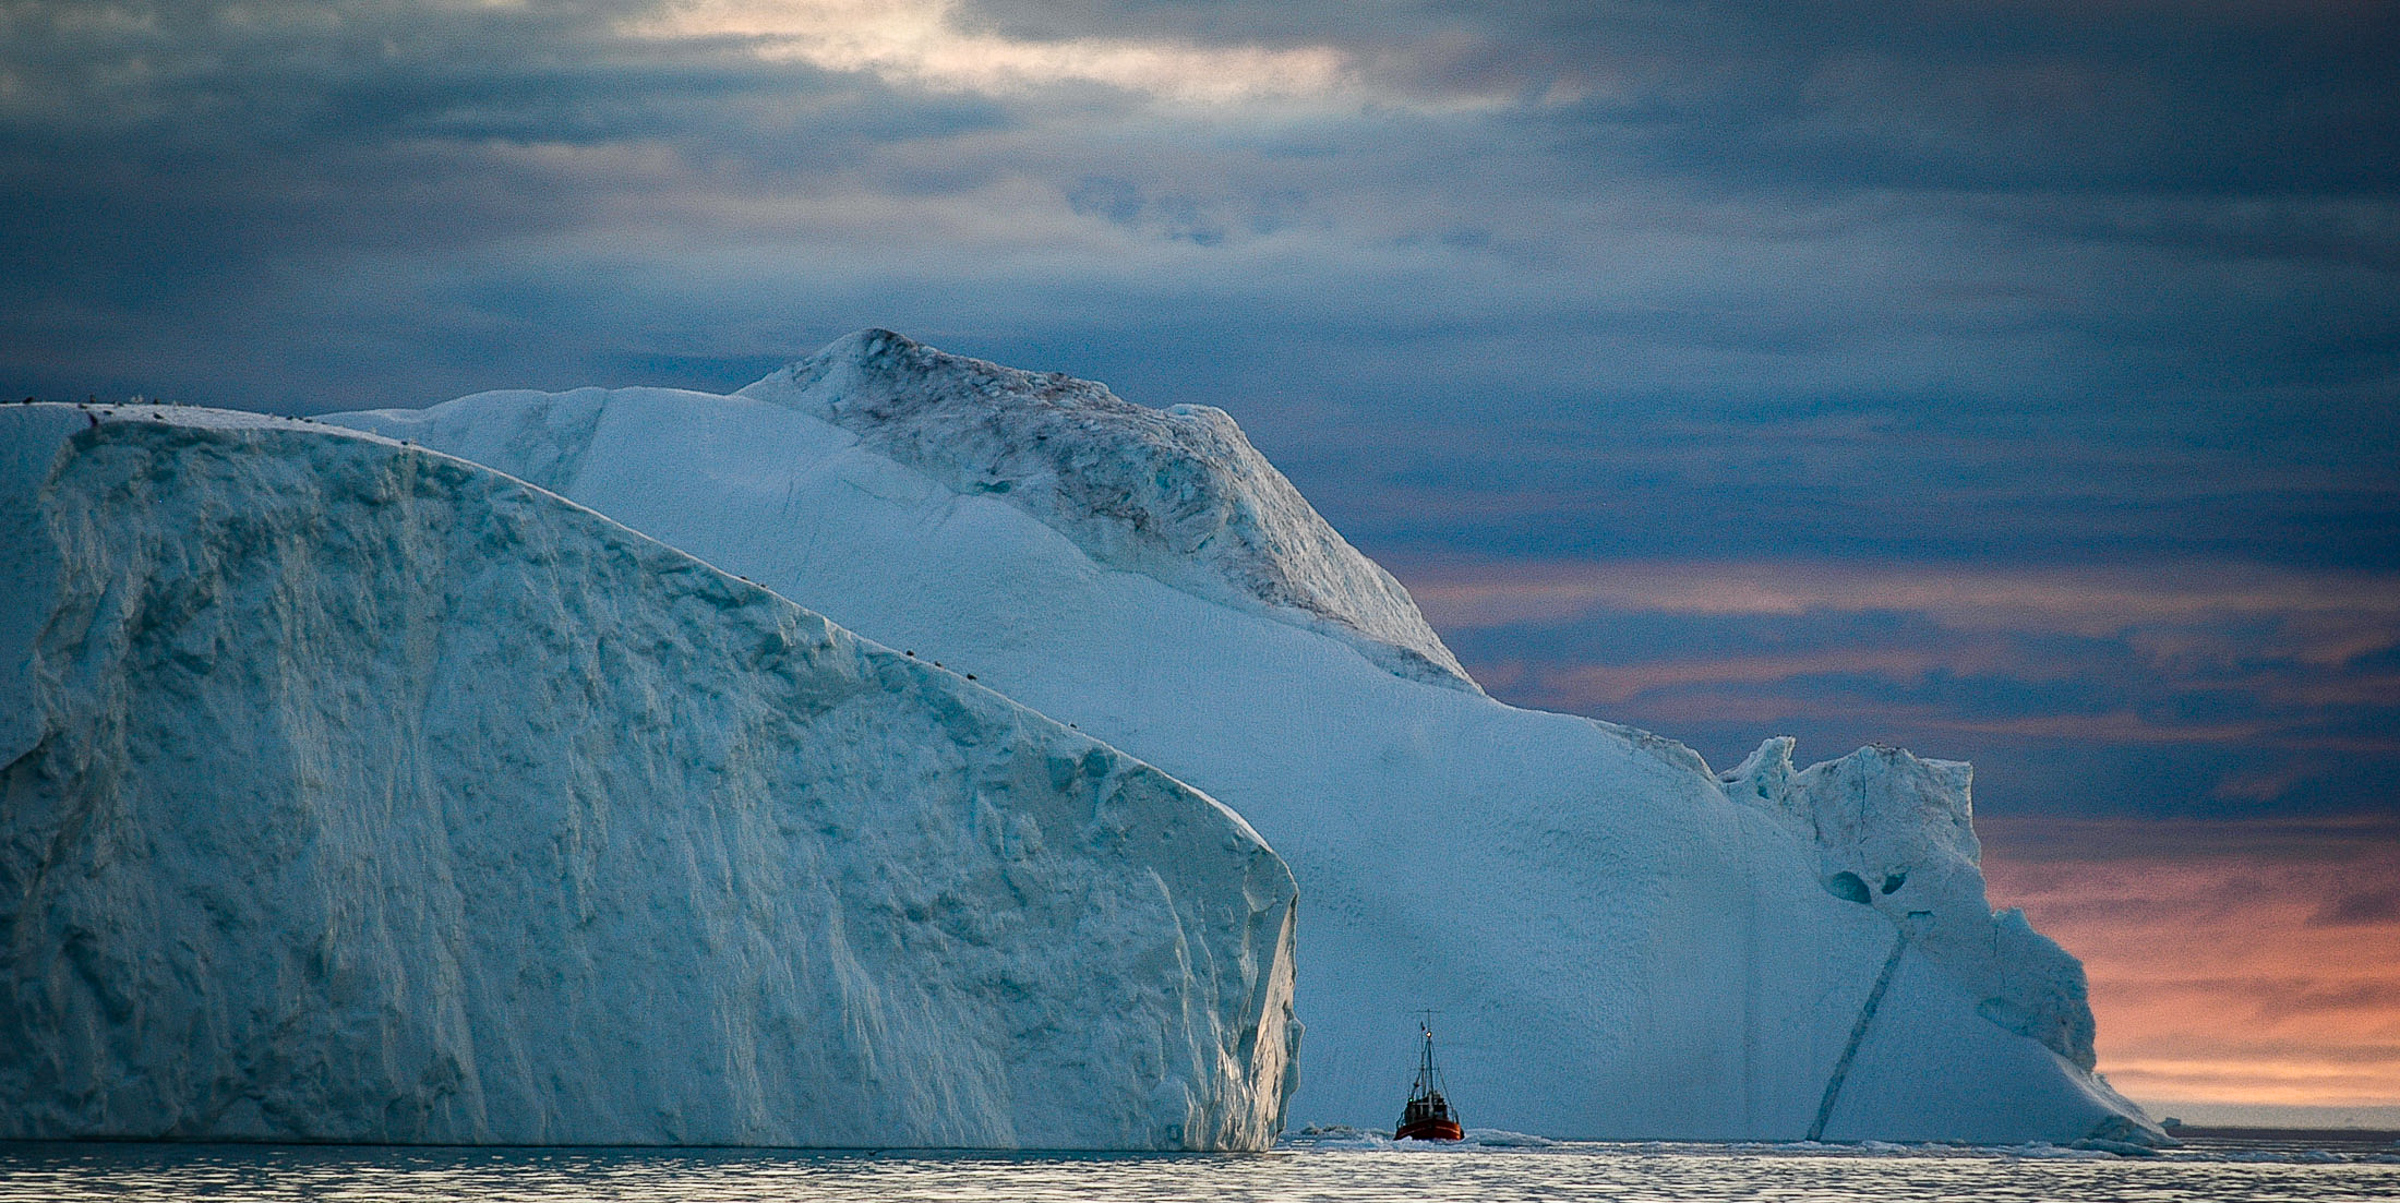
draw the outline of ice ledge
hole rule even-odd
[[[2054,942],[2034,931],[2019,910],[1991,911],[1980,866],[1980,848],[1971,822],[1971,766],[1965,762],[1921,758],[1901,748],[1871,745],[1840,759],[1795,770],[1792,737],[1769,738],[1737,768],[1719,777],[1729,796],[1767,811],[1815,846],[1821,885],[1833,895],[1874,909],[1974,993],[1985,1019],[2041,1043],[2083,1070],[2094,1068],[2093,1027],[2081,964]]]
[[[1972,825],[1972,766],[1966,762],[1921,758],[1904,749],[1877,744],[1801,770],[1793,765],[1794,738],[1770,737],[1735,769],[1717,776],[1728,797],[1766,811],[1815,849],[1820,885],[1835,897],[1872,908],[1892,923],[1898,935],[1884,973],[1912,946],[1974,999],[1976,1013],[1994,1025],[2043,1045],[2080,1074],[2084,1087],[2127,1114],[2103,1137],[2163,1141],[2166,1137],[2095,1073],[2094,1026],[2081,962],[2031,926],[2021,910],[1991,911],[1980,866],[1980,846]],[[1840,1088],[1838,1070],[1817,1118],[1821,1128]],[[1854,1048],[1872,1017],[1872,1003],[1851,1037]]]
[[[927,474],[960,494],[995,496],[1063,533],[1101,564],[1150,576],[1180,590],[1343,639],[1395,675],[1481,693],[1399,583],[1340,537],[1220,409],[1189,404],[1158,411],[1122,400],[1100,384],[1055,373],[1033,373],[938,351],[887,330],[857,331],[741,390],[737,395],[784,404],[849,430],[872,448]]]
[[[2093,1019],[2083,986],[2083,965],[2029,925],[2020,909],[1994,913],[1987,901],[1969,791],[1974,769],[1963,761],[1936,761],[1880,744],[1807,768],[1793,768],[1793,739],[1780,734],[1720,778],[1729,796],[1765,811],[1817,848],[1817,871],[1827,893],[1876,910],[1976,995],[1981,1017],[2049,1048],[2080,1069],[2093,1069]]]

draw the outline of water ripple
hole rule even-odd
[[[2049,1201],[2152,1203],[2384,1203],[2400,1197],[2400,1155],[2381,1150],[2248,1149],[2179,1150],[2154,1159],[2050,1148],[1968,1149],[1937,1146],[1574,1144],[1513,1140],[1444,1149],[1394,1148],[1363,1137],[1298,1142],[1276,1153],[1247,1156],[996,1155],[748,1150],[469,1149],[113,1144],[0,1145],[0,1203],[123,1203],[141,1200],[330,1200],[345,1203],[461,1199],[537,1203],[595,1200],[692,1203],[942,1203],[999,1199],[1179,1203],[1184,1201],[1565,1200],[1814,1203],[1837,1200]]]

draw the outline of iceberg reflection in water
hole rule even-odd
[[[2015,1200],[2138,1197],[2149,1201],[2388,1200],[2400,1196],[2400,1148],[2389,1146],[2194,1148],[2135,1158],[2047,1146],[1989,1147],[1556,1143],[1511,1133],[1474,1129],[1460,1145],[1395,1145],[1373,1133],[1340,1131],[1293,1138],[1274,1153],[1243,1155],[960,1154],[732,1149],[645,1150],[110,1144],[0,1145],[0,1203],[130,1199],[376,1199],[749,1201],[992,1199],[1194,1200],[1591,1199],[1747,1200],[1761,1198]]]

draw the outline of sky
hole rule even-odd
[[[1993,892],[2087,960],[2110,1080],[2148,1102],[2400,1107],[2400,63],[2400,6],[2378,2],[1631,3],[1016,0],[0,0],[0,397],[147,397],[293,413],[430,403],[482,388],[652,384],[730,390],[856,327],[885,326],[949,350],[1106,381],[1132,401],[1221,405],[1349,538],[1400,575],[1465,663],[1499,698],[1659,729],[1727,768],[1768,734],[1797,735],[1804,761],[1878,741],[1971,761]]]

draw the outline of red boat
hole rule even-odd
[[[1428,1022],[1420,1021],[1423,1043],[1420,1067],[1402,1116],[1394,1133],[1394,1140],[1456,1141],[1463,1139],[1463,1128],[1446,1100],[1443,1080],[1434,1058],[1432,1033]]]

